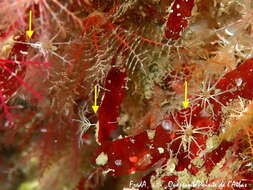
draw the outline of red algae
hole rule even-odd
[[[117,119],[119,116],[120,110],[120,106],[124,97],[125,91],[126,79],[126,75],[123,71],[122,73],[118,68],[112,68],[109,72],[105,80],[105,94],[98,112],[99,116],[99,126],[98,139],[100,143],[104,143],[106,141],[113,139],[114,136],[118,127],[118,123]]]
[[[191,16],[191,12],[193,8],[194,4],[194,0],[175,0],[173,3],[172,7],[170,8],[170,12],[167,19],[165,29],[165,35],[167,39],[169,39],[176,40],[180,38],[181,34],[186,27],[188,26],[188,22],[187,18]]]

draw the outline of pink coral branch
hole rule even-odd
[[[16,75],[14,75],[14,76],[18,82],[22,85],[28,90],[40,101],[42,100],[42,96],[36,91],[32,89],[29,85],[26,85],[28,84],[24,82],[21,78]],[[6,71],[12,75],[13,73],[9,68],[4,65],[5,64],[0,63],[0,64]]]

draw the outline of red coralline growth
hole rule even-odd
[[[194,0],[175,0],[172,6],[166,23],[165,30],[165,37],[168,39],[176,40],[181,36],[181,32],[187,27],[188,23],[187,17],[189,17],[191,16],[191,12],[194,5]]]
[[[99,120],[100,124],[99,133],[99,137],[103,144],[97,148],[96,156],[102,153],[108,155],[108,160],[103,167],[110,170],[109,174],[116,176],[129,174],[135,171],[145,170],[151,167],[161,159],[168,160],[171,153],[177,156],[178,162],[175,169],[178,171],[188,170],[194,175],[198,174],[199,169],[193,165],[189,167],[191,160],[197,157],[199,152],[206,149],[206,139],[211,135],[217,134],[220,127],[220,120],[215,120],[210,117],[203,116],[202,109],[205,109],[199,105],[170,114],[164,117],[160,124],[153,130],[154,134],[150,138],[148,131],[135,136],[119,139],[112,142],[108,141],[117,127],[116,117],[118,117],[120,105],[124,94],[122,88],[124,81],[125,75],[116,68],[112,68],[107,77],[105,88],[109,90],[106,93],[99,112],[100,116]],[[250,59],[233,71],[228,73],[217,82],[216,88],[221,90],[234,89],[224,93],[220,93],[217,98],[225,105],[229,101],[224,97],[229,93],[230,100],[237,97],[235,96],[241,95],[246,98],[252,98],[252,93],[248,90],[251,86],[250,76],[253,70]],[[227,149],[234,144],[231,142],[223,141],[217,148],[203,157],[205,162],[204,166],[209,173],[214,166],[224,158]],[[242,80],[240,84],[236,83],[236,79]],[[221,105],[217,103],[220,111]]]
[[[136,171],[148,169],[152,164],[151,157],[149,145],[151,144],[150,140],[149,140],[146,132],[144,132],[140,134],[133,137],[129,137],[117,140],[116,140],[112,142],[109,141],[104,143],[102,146],[98,147],[96,156],[103,152],[107,155],[108,159],[108,161],[104,167],[104,169],[109,169],[111,170],[110,174],[114,176],[125,175],[129,174]],[[150,157],[148,156],[146,155],[150,155]],[[134,160],[131,158],[135,158]]]
[[[96,156],[103,152],[108,156],[108,162],[104,167],[107,169],[114,169],[109,173],[116,176],[121,175],[128,174],[134,171],[146,170],[162,159],[167,160],[172,152],[180,159],[176,170],[181,171],[188,167],[191,157],[196,157],[199,151],[203,150],[205,148],[205,144],[208,132],[212,131],[212,127],[217,123],[212,122],[209,118],[200,117],[199,115],[190,116],[191,120],[188,116],[183,117],[178,114],[177,120],[174,118],[166,117],[154,131],[154,137],[148,138],[148,133],[144,132],[138,135],[116,140],[112,142],[107,142],[98,148]],[[187,135],[191,136],[193,140],[185,141]],[[125,146],[125,150],[121,148]]]
[[[113,134],[116,132],[118,125],[117,119],[119,116],[120,110],[120,106],[123,99],[124,98],[126,81],[126,74],[119,69],[120,68],[113,67],[112,68],[109,72],[106,78],[105,87],[104,85],[105,90],[104,97],[102,101],[101,105],[99,109],[99,126],[98,139],[100,143],[104,143],[106,141],[112,140],[115,135],[117,134]]]
[[[247,60],[236,68],[236,69],[228,73],[221,79],[217,85],[217,88],[222,90],[235,89],[233,92],[229,92],[222,95],[220,99],[221,102],[225,104],[230,100],[240,96],[246,99],[252,99],[253,97],[253,90],[252,92],[253,86],[253,79],[252,81],[253,73],[253,60],[252,58]]]
[[[214,150],[206,155],[205,157],[206,159],[205,158],[205,163],[204,165],[207,171],[210,172],[216,164],[220,162],[222,160],[226,153],[226,150],[232,146],[233,144],[232,142],[224,141],[219,145],[219,147]]]

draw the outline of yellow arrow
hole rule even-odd
[[[30,10],[29,15],[29,30],[26,31],[27,36],[30,38],[31,38],[34,32],[32,29],[32,10]]]
[[[184,97],[185,95],[184,99],[185,98],[183,102],[182,103],[185,109],[186,108],[187,108],[189,104],[189,102],[187,98],[188,86],[188,84],[186,80],[185,83],[185,92]]]
[[[94,105],[92,107],[94,112],[96,113],[99,108],[99,106],[97,106],[97,87],[99,86],[95,85],[94,90]]]

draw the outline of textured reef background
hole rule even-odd
[[[225,190],[253,190],[253,0],[0,0],[0,190],[148,190],[177,189],[206,190],[210,189]],[[30,39],[26,33],[30,26],[34,32]]]

